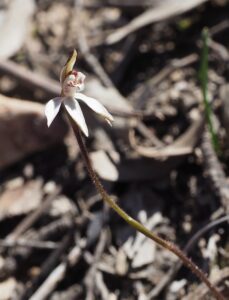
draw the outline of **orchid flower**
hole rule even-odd
[[[52,99],[46,104],[45,109],[45,113],[47,120],[47,124],[49,128],[59,111],[62,104],[64,105],[68,113],[71,117],[76,123],[82,131],[87,138],[88,136],[88,128],[83,114],[80,106],[78,102],[83,102],[90,108],[99,115],[103,117],[108,123],[110,126],[113,120],[112,116],[102,104],[97,100],[93,98],[87,96],[81,92],[84,88],[84,81],[86,77],[83,73],[72,69],[72,67],[70,71],[66,69],[67,64],[63,69],[60,75],[60,81],[62,89],[61,96]]]

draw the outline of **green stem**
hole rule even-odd
[[[202,38],[203,44],[201,56],[201,63],[199,75],[201,86],[201,87],[203,98],[205,113],[209,131],[210,131],[211,139],[212,143],[217,154],[219,154],[219,143],[217,135],[215,129],[213,125],[213,112],[208,96],[208,48],[209,38],[208,29],[204,28],[202,32]]]
[[[78,127],[68,114],[68,116],[70,121],[73,129],[83,157],[86,166],[90,177],[96,188],[102,198],[111,208],[115,210],[118,215],[122,218],[130,225],[147,237],[154,241],[162,247],[165,248],[176,255],[199,279],[207,285],[210,290],[217,300],[224,300],[224,298],[220,292],[212,285],[204,273],[192,262],[190,258],[187,257],[183,251],[179,249],[176,245],[169,241],[165,240],[158,236],[154,233],[150,231],[140,223],[131,217],[115,203],[112,199],[107,193],[103,187],[98,177],[93,169],[88,153],[87,149],[83,141],[80,131]]]

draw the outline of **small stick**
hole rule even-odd
[[[15,241],[4,240],[0,240],[0,247],[13,248],[17,246],[20,246],[28,248],[46,249],[50,249],[52,250],[57,248],[58,247],[58,243],[49,241],[42,241],[32,240],[21,238],[20,238]]]

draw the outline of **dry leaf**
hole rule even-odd
[[[22,46],[24,42],[27,32],[30,23],[31,17],[35,10],[35,5],[34,0],[26,0],[26,5],[24,0],[14,0],[11,1],[8,9],[5,13],[1,19],[0,28],[0,39],[1,43],[0,52],[0,57],[5,59],[10,57],[16,53]]]
[[[16,162],[30,154],[44,149],[53,144],[60,142],[62,141],[68,129],[65,124],[59,117],[50,129],[47,127],[44,113],[44,107],[43,105],[27,101],[23,101],[18,99],[13,99],[0,95],[0,141],[1,139],[0,148],[0,169]]]
[[[16,292],[17,284],[15,278],[11,277],[6,280],[0,283],[0,292],[1,290],[0,296],[0,300],[8,300],[12,299],[12,295]]]
[[[8,217],[16,216],[20,215],[25,214],[35,209],[40,205],[42,198],[42,181],[38,179],[39,180],[32,180],[22,185],[6,189],[0,196],[0,221]]]

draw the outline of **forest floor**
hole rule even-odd
[[[4,47],[8,47],[3,38],[20,43],[12,34],[5,35],[0,31],[1,48],[0,55],[0,89],[0,197],[0,300],[78,299],[95,300],[163,300],[214,299],[206,287],[170,252],[161,248],[133,229],[103,203],[89,178],[76,142],[64,114],[48,130],[43,112],[45,102],[59,94],[59,74],[73,48],[77,49],[78,55],[76,68],[87,75],[85,94],[100,100],[114,117],[114,123],[112,129],[83,106],[90,134],[89,138],[85,140],[93,166],[107,191],[128,214],[142,222],[146,227],[183,249],[229,300],[229,183],[227,175],[229,171],[229,38],[229,1],[191,1],[107,0],[63,1],[37,0],[28,22],[29,31],[19,49],[7,50],[8,55],[3,56]],[[201,33],[204,26],[209,28],[209,73],[208,94],[214,114],[213,122],[219,141],[219,152],[215,152],[204,116],[203,101],[198,74],[202,44]],[[25,18],[19,13],[7,23],[20,35]],[[7,14],[8,4],[5,0],[0,12]],[[22,4],[20,10],[25,11]]]

